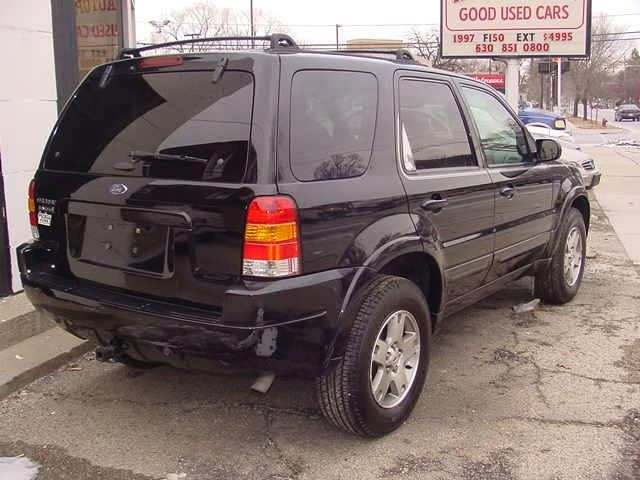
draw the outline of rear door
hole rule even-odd
[[[554,205],[553,168],[557,168],[548,163],[536,163],[531,151],[531,146],[524,129],[496,93],[471,85],[463,85],[461,89],[475,124],[485,160],[495,188],[495,246],[494,263],[489,280],[495,279],[530,263],[541,255],[550,237],[554,219]]]
[[[277,57],[271,54],[251,59],[240,54],[233,56],[154,57],[125,61],[96,68],[78,89],[59,120],[44,155],[43,168],[38,172],[36,188],[39,208],[53,209],[52,225],[40,225],[41,240],[57,242],[62,261],[57,273],[172,301],[221,305],[225,289],[241,277],[242,241],[246,208],[256,194],[275,194],[272,169],[258,170],[258,162],[268,166],[273,137],[271,123],[259,120],[274,117],[275,93],[277,82]],[[253,103],[258,94],[262,100]]]
[[[483,284],[492,261],[494,206],[493,186],[487,170],[480,164],[470,141],[470,134],[457,101],[452,85],[443,77],[411,72],[399,74],[396,81],[398,113],[398,137],[400,141],[401,175],[408,198],[410,210],[415,220],[418,233],[427,247],[440,252],[444,261],[447,294],[449,301]]]

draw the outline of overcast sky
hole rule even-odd
[[[335,41],[335,23],[341,24],[340,32],[341,42],[354,38],[403,38],[413,26],[405,24],[439,24],[439,0],[407,0],[382,2],[367,0],[323,0],[316,2],[300,0],[254,0],[254,9],[264,11],[275,17],[288,27],[289,31],[298,42],[309,42],[326,43]],[[135,0],[136,12],[137,40],[141,42],[150,41],[151,26],[148,21],[165,19],[169,13],[197,2],[199,0]],[[594,15],[604,12],[612,17],[621,30],[640,30],[640,0],[593,0]],[[215,6],[249,10],[249,0],[213,0]],[[380,24],[404,24],[392,26],[384,26]],[[352,26],[364,24],[369,25],[365,27]]]

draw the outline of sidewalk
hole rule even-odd
[[[635,152],[617,148],[597,147],[587,147],[582,149],[595,158],[602,173],[602,182],[594,191],[599,203],[608,217],[632,262],[636,265],[640,265],[640,150]]]
[[[34,309],[24,293],[0,299],[0,399],[38,378],[51,372],[69,360],[93,348],[90,343],[81,340],[67,333],[56,325],[53,321]]]

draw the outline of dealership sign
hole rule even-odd
[[[540,57],[544,56],[573,57],[588,56],[590,48],[591,0],[441,0],[441,53],[443,57]]]

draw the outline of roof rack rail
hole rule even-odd
[[[209,37],[188,39],[137,47],[120,49],[118,59],[122,59],[140,57],[140,52],[181,45],[189,44],[215,42],[241,40],[252,41],[256,40],[263,41],[270,41],[270,49],[283,48],[290,48],[295,49],[299,48],[293,38],[286,34],[275,33],[267,36],[239,36]]]
[[[409,50],[405,49],[371,49],[349,48],[347,49],[331,50],[332,52],[354,54],[380,54],[395,55],[396,60],[400,60],[417,62],[414,56]]]

